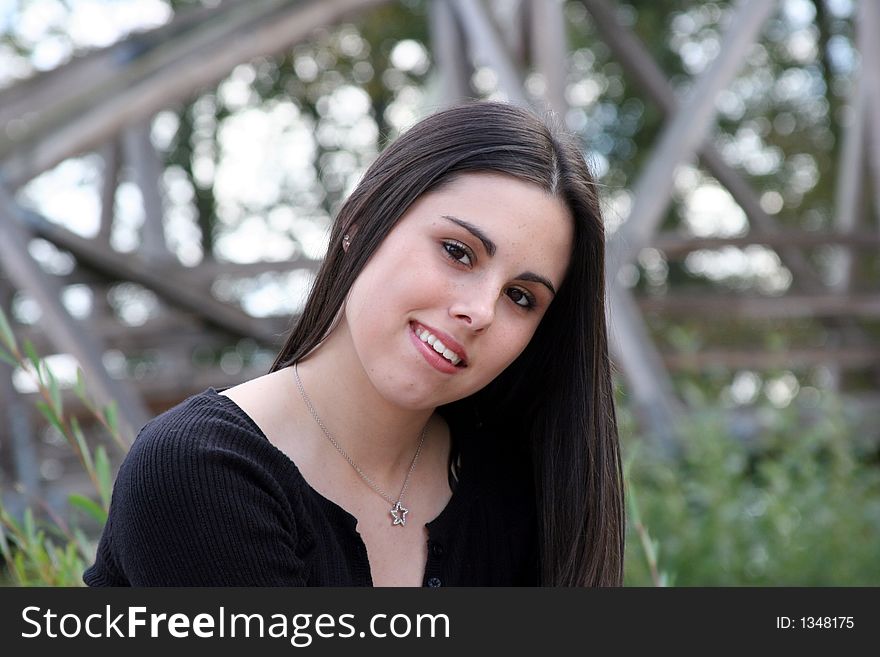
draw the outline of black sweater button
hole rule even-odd
[[[436,577],[431,577],[428,581],[427,583],[428,587],[436,588],[437,587],[441,587],[442,584],[440,579]]]

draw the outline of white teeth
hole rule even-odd
[[[421,329],[417,328],[415,333],[420,340],[428,344],[437,352],[453,364],[457,365],[461,362],[461,358],[457,354],[447,347],[435,336],[425,329]]]

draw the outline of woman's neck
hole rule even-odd
[[[335,332],[296,366],[304,390],[322,423],[356,464],[378,480],[396,479],[401,471],[408,469],[418,445],[423,430],[435,409],[407,409],[396,406],[380,395],[364,370],[351,345],[339,331]],[[304,403],[302,408],[309,412]]]

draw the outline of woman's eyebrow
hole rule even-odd
[[[548,289],[555,297],[556,293],[555,286],[545,277],[535,273],[528,271],[520,274],[515,278],[518,280],[536,282],[541,284],[548,288]]]
[[[474,225],[468,222],[450,215],[442,215],[442,218],[446,219],[460,226],[468,231],[481,241],[486,251],[490,257],[495,255],[496,250],[496,246],[494,242],[486,236],[484,232]]]
[[[486,251],[490,257],[495,255],[496,250],[496,244],[480,229],[474,225],[466,221],[450,215],[442,215],[443,218],[463,228],[472,234],[481,241]],[[542,284],[555,296],[556,290],[553,284],[545,277],[533,272],[528,271],[522,273],[516,277],[519,280],[534,282]]]

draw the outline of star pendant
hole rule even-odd
[[[401,505],[399,499],[391,509],[390,512],[393,518],[393,526],[398,525],[405,526],[406,520],[406,515],[409,510]]]

